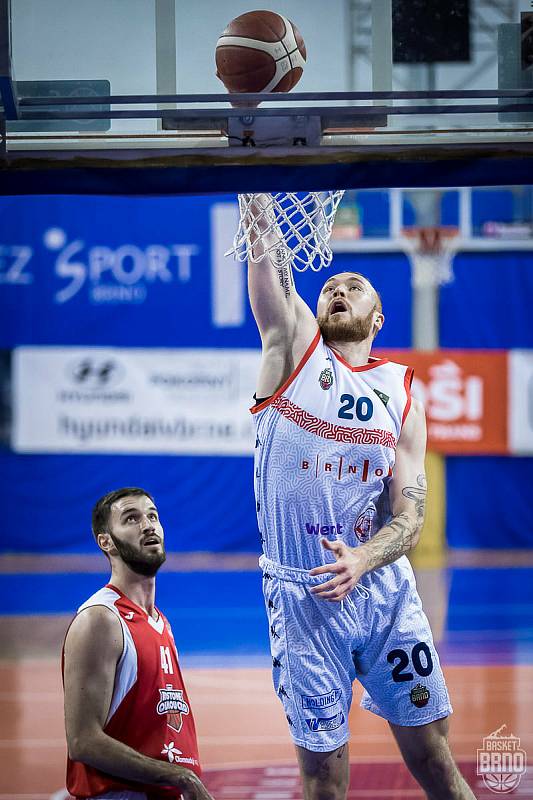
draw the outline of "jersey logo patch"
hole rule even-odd
[[[182,755],[182,751],[175,747],[174,740],[169,743],[164,745],[163,749],[160,754],[167,756],[168,760],[172,763],[176,760],[178,756]]]
[[[328,366],[321,371],[319,378],[319,384],[323,390],[329,390],[333,384],[333,375],[332,371]]]
[[[172,741],[167,744],[164,744],[161,754],[167,757],[170,763],[183,763],[195,766],[199,766],[199,761],[193,757],[184,757],[182,751],[177,748],[174,741]]]
[[[424,686],[419,683],[411,690],[410,695],[410,699],[412,704],[419,708],[421,708],[427,705],[430,698],[430,693],[428,689]]]
[[[303,709],[322,709],[336,704],[339,700],[342,694],[340,688],[335,688],[329,692],[321,695],[309,696],[301,695]]]
[[[172,728],[179,733],[183,725],[183,714],[188,715],[190,711],[188,703],[183,699],[183,690],[173,688],[171,685],[167,685],[165,689],[159,689],[160,698],[156,708],[158,715],[168,715],[168,726]]]
[[[341,711],[332,717],[324,718],[307,718],[306,721],[311,732],[328,731],[334,730],[344,724],[345,720],[344,713]]]
[[[389,396],[379,390],[374,388],[373,390],[376,395],[378,396],[385,406],[387,406],[387,404],[390,398]]]
[[[372,524],[377,510],[371,506],[359,515],[354,525],[354,531],[358,539],[363,543],[369,541],[372,531]]]

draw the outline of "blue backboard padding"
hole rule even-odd
[[[75,167],[65,163],[61,170],[26,164],[24,169],[4,168],[1,173],[0,192],[5,195],[79,195],[81,186],[85,195],[135,195],[150,196],[239,192],[315,191],[333,188],[364,189],[399,187],[437,187],[516,185],[533,182],[533,165],[528,151],[510,158],[505,147],[491,147],[484,153],[471,148],[471,158],[465,151],[465,144],[448,146],[447,158],[432,161],[427,153],[420,154],[408,147],[401,147],[401,157],[392,158],[386,147],[378,156],[363,160],[358,153],[354,159],[344,158],[336,162],[315,164],[289,163],[286,159],[280,164],[253,164],[251,159],[244,165],[206,163],[200,167],[170,165],[138,167]]]
[[[533,252],[477,252],[461,253],[456,256],[454,264],[455,281],[442,289],[440,295],[440,339],[442,347],[455,348],[533,348],[533,318],[531,314],[531,299],[533,295]]]
[[[446,461],[446,491],[447,495],[446,526],[448,543],[451,547],[464,548],[533,548],[533,540],[531,495],[530,488],[533,484],[533,457],[478,456],[447,456]]]

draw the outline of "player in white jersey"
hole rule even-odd
[[[262,360],[256,391],[255,491],[258,521],[264,553],[260,560],[270,632],[274,686],[283,705],[297,752],[306,800],[345,800],[349,784],[348,717],[355,677],[365,688],[362,706],[387,719],[407,765],[431,800],[471,800],[474,796],[455,765],[447,740],[450,701],[427,619],[424,614],[407,554],[417,543],[423,522],[426,491],[424,464],[426,440],[425,417],[422,405],[410,396],[411,368],[369,356],[372,344],[384,321],[379,294],[360,273],[341,273],[328,278],[319,295],[316,318],[296,291],[290,266],[278,267],[273,256],[249,265],[249,299],[262,338]],[[262,195],[255,196],[254,225],[261,227]],[[263,233],[268,245],[277,245],[274,233]]]

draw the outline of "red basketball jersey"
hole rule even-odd
[[[157,621],[110,584],[97,592],[78,609],[78,613],[91,606],[103,605],[111,609],[120,619],[124,638],[123,652],[118,663],[111,705],[104,729],[105,733],[147,756],[179,765],[201,774],[194,720],[178,663],[177,653],[170,625],[160,611]],[[169,787],[144,786],[136,782],[114,777],[82,763],[67,759],[67,788],[75,798],[86,798],[112,791],[126,790],[147,792],[151,800],[176,800],[182,796],[178,789]]]

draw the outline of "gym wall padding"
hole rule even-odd
[[[533,348],[533,324],[531,318],[531,304],[533,296],[533,251],[495,252],[464,252],[457,255],[454,262],[455,281],[442,289],[440,296],[440,347],[512,349],[510,348]]]
[[[447,456],[446,461],[447,504],[446,527],[448,545],[458,548],[498,548],[533,548],[533,507],[530,488],[533,484],[533,457],[461,457]]]
[[[533,252],[481,252],[459,253],[454,262],[455,282],[442,289],[440,299],[441,343],[442,347],[487,348],[533,348],[533,325],[531,315],[531,301],[533,297]],[[533,505],[527,487],[533,485],[533,457],[481,457],[447,456],[446,462],[447,511],[446,516],[447,541],[451,547],[496,548],[533,547]]]
[[[6,352],[19,345],[105,345],[147,347],[259,347],[259,338],[246,301],[237,325],[218,326],[214,323],[212,281],[213,230],[210,222],[214,204],[236,202],[232,197],[143,198],[55,197],[0,198],[1,283],[0,348]],[[165,523],[169,550],[260,551],[254,511],[252,457],[123,455],[41,455],[12,453],[7,436],[9,411],[6,405],[2,422],[4,438],[0,454],[0,498],[4,507],[14,509],[14,525],[3,524],[0,534],[0,552],[95,552],[90,529],[90,507],[100,494],[124,484],[139,484],[155,494]],[[533,333],[527,307],[533,280],[530,254],[522,253],[460,254],[456,261],[456,282],[441,292],[442,343],[447,347],[533,347]],[[524,501],[508,502],[531,482],[531,459],[463,458],[447,459],[447,537],[454,546],[503,547],[533,545],[533,534],[526,524]],[[386,324],[376,343],[381,347],[399,348],[411,346],[411,304],[408,261],[401,253],[364,255],[338,254],[334,262],[335,271],[354,269],[365,273],[382,293]],[[300,293],[313,308],[324,276],[310,273],[295,276]],[[125,292],[129,302],[100,303],[94,291],[103,277],[112,288]],[[134,257],[124,258],[119,281],[110,269],[100,272],[109,253],[141,253],[137,266]],[[169,259],[167,270],[147,260],[147,253]],[[126,272],[145,270],[136,284]],[[9,396],[9,379],[4,378],[3,397]],[[493,519],[499,519],[498,535],[492,535]],[[136,295],[131,288],[144,288]]]

